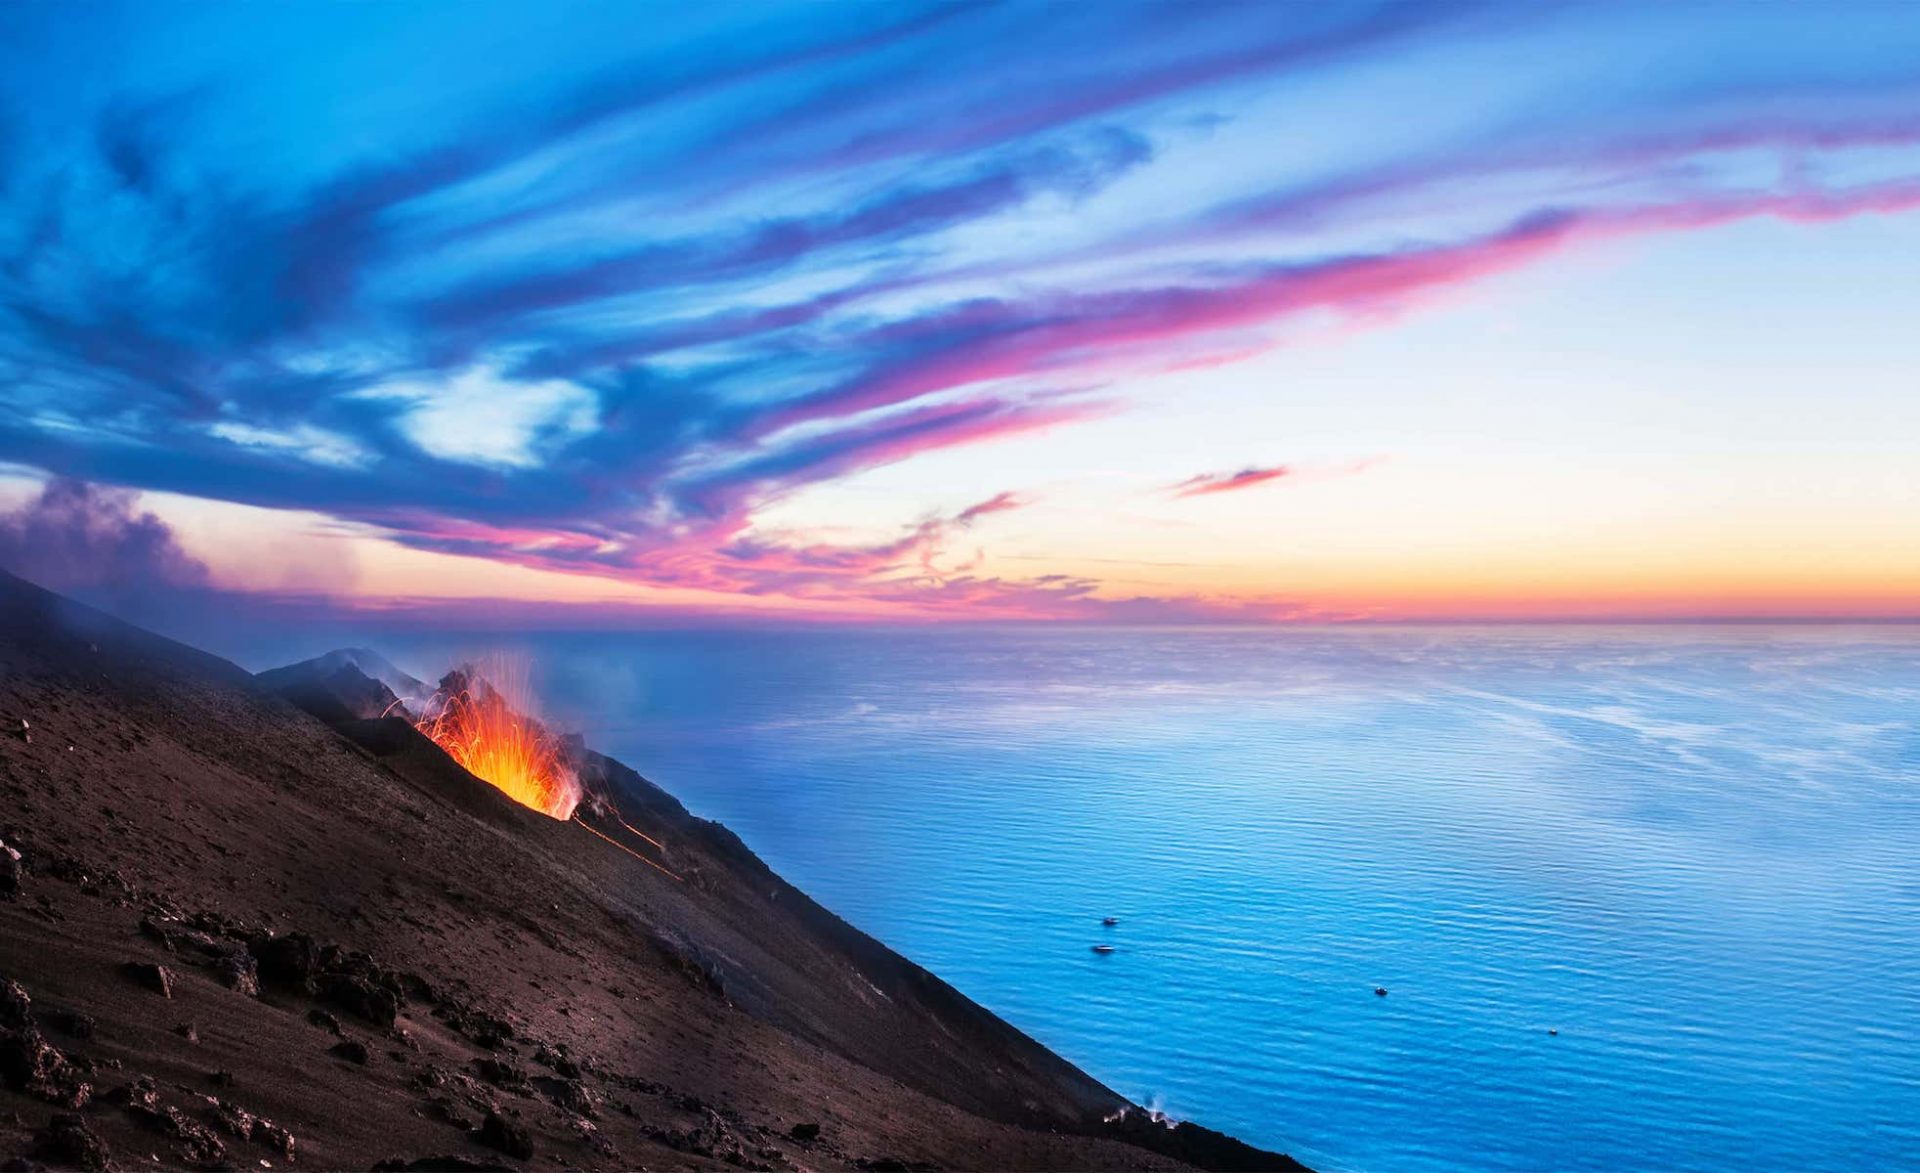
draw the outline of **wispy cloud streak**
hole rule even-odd
[[[1122,410],[1145,378],[1258,354],[1320,324],[1379,324],[1574,248],[1767,217],[1806,223],[1920,209],[1920,87],[1890,16],[1885,49],[1843,85],[1827,59],[1713,65],[1656,92],[1595,96],[1519,70],[1500,114],[1400,145],[1325,157],[1317,141],[1275,164],[1218,146],[1253,123],[1313,138],[1288,115],[1348,71],[1428,83],[1435,106],[1452,100],[1432,62],[1510,37],[1577,42],[1589,9],[1422,3],[1329,7],[1284,18],[1252,5],[938,6],[834,15],[832,28],[747,19],[685,61],[658,47],[525,107],[468,78],[472,108],[421,138],[319,144],[301,169],[253,166],[212,129],[233,98],[216,80],[185,94],[135,86],[0,139],[8,201],[0,233],[0,457],[57,473],[263,506],[309,508],[376,527],[404,546],[641,583],[944,614],[1093,615],[1120,606],[1101,582],[1071,578],[989,579],[944,557],[948,542],[1019,503],[1004,492],[883,541],[837,545],[767,530],[767,510],[808,488],[950,448],[987,443]],[[1186,498],[1245,489],[1290,475],[1278,464],[1194,477],[1166,490]],[[1233,601],[1166,599],[1166,615],[1241,614]],[[1180,181],[1194,166],[1220,169],[1202,199]],[[293,103],[313,100],[293,69],[282,84]],[[1664,14],[1681,40],[1702,14]]]
[[[1176,497],[1193,497],[1241,490],[1273,482],[1294,475],[1294,470],[1289,466],[1282,465],[1269,467],[1248,467],[1234,472],[1201,474],[1180,482],[1170,487],[1169,492]]]

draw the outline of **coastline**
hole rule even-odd
[[[491,1118],[524,1132],[537,1150],[583,1168],[685,1162],[768,1168],[1298,1168],[1288,1160],[1191,1124],[1168,1129],[934,976],[842,921],[776,875],[726,828],[690,816],[676,800],[612,758],[590,757],[631,821],[663,843],[682,882],[651,873],[568,825],[516,806],[473,779],[423,739],[355,715],[326,721],[260,688],[242,669],[7,578],[1,702],[33,717],[39,739],[9,741],[3,768],[16,813],[0,834],[26,856],[21,895],[0,909],[8,929],[0,969],[35,998],[93,1018],[93,1038],[60,1049],[100,1092],[79,1114],[116,1149],[148,1142],[112,1092],[145,1073],[189,1116],[208,1095],[211,1066],[253,1114],[303,1122],[307,1158],[340,1168],[464,1151],[474,1160],[503,1155],[481,1138]],[[269,940],[302,933],[360,956],[397,987],[395,1014],[366,1021],[317,1006],[304,990],[263,982],[257,995],[224,986],[220,976]],[[23,1124],[0,1130],[0,1143],[24,1151],[44,1143],[46,1099],[8,1089]],[[124,965],[165,965],[176,977],[164,1006],[127,982]],[[156,1016],[191,1015],[197,1041],[175,1032]],[[309,1011],[334,1014],[342,1035],[310,1025]],[[368,1062],[341,1059],[333,1048],[358,1041]]]

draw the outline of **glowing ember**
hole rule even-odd
[[[560,739],[525,715],[526,689],[513,687],[524,682],[524,668],[512,662],[488,665],[485,678],[466,668],[448,673],[415,725],[464,768],[524,805],[562,821],[570,819],[580,800],[580,785]],[[511,703],[500,688],[513,690],[520,704]]]

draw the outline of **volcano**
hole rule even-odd
[[[425,727],[436,690],[359,648],[256,676],[0,573],[0,975],[0,1155],[62,1166],[405,1168],[1091,1169],[1095,1168],[1296,1169],[1294,1162],[1189,1123],[1170,1128],[785,883],[722,825],[699,819],[635,771],[571,739],[562,746],[581,798],[563,821],[469,772]]]

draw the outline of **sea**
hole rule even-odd
[[[1920,627],[1723,626],[860,629],[535,635],[504,645],[529,657],[545,711],[717,820],[808,893],[1133,1100],[1331,1171],[1920,1169]],[[458,655],[502,647],[497,637],[413,636],[381,647],[422,676]]]

